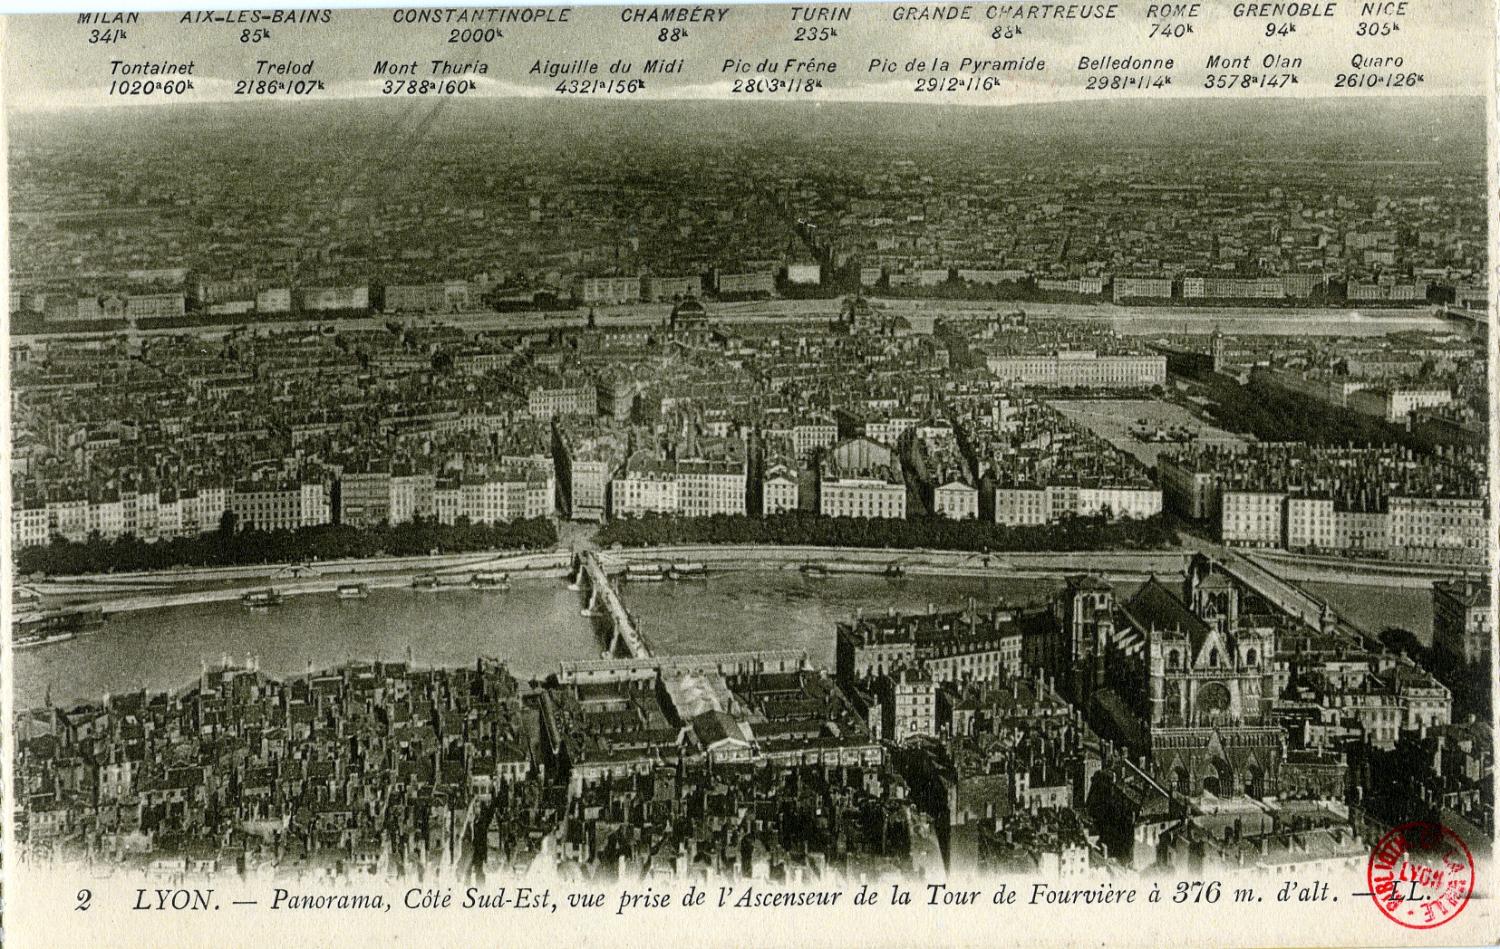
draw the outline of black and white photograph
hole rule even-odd
[[[1495,800],[1491,345],[1496,13],[1488,3],[995,3],[50,12],[4,18],[8,311],[4,931],[18,945],[103,945],[426,944],[1031,945],[1284,945],[1465,945],[1493,938]]]

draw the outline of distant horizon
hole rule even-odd
[[[1336,104],[1341,111],[1370,103],[1427,105],[1441,101],[1485,105],[1488,94],[1441,90],[1398,93],[1369,92],[1348,98],[1336,95],[1287,97],[1271,95],[1185,95],[1159,98],[1128,96],[1103,99],[1083,93],[1077,97],[1048,100],[956,101],[934,100],[919,102],[887,99],[738,97],[731,95],[692,97],[632,97],[600,98],[562,96],[544,91],[522,94],[510,92],[444,97],[395,97],[376,94],[332,94],[298,99],[256,98],[165,99],[30,106],[7,103],[6,112],[17,117],[45,115],[91,114],[220,107],[294,109],[320,105],[333,106],[360,103],[484,103],[550,103],[549,107],[619,107],[732,105],[736,107],[815,108],[846,107],[897,108],[927,112],[932,110],[999,111],[1031,108],[1048,109],[1084,106],[1098,108],[1128,107],[1176,110],[1210,103],[1235,107],[1272,106],[1278,109]]]
[[[55,113],[30,112],[10,116],[11,148],[94,142],[113,152],[178,150],[183,158],[245,140],[276,141],[293,150],[327,137],[368,144],[394,132],[435,140],[511,143],[539,135],[537,149],[598,138],[636,147],[671,141],[795,142],[824,149],[842,142],[867,150],[900,147],[919,153],[963,146],[1025,162],[1058,149],[1108,162],[1108,152],[1158,151],[1182,157],[1231,153],[1259,163],[1359,164],[1382,163],[1479,164],[1486,153],[1484,98],[1455,94],[1419,100],[1401,96],[1370,96],[1351,100],[1316,98],[1282,101],[1205,97],[1183,100],[1094,100],[994,105],[947,103],[913,107],[905,103],[850,101],[831,103],[777,100],[667,100],[480,98],[460,102],[433,98],[301,100],[273,104],[272,100],[182,103],[166,108],[78,109]],[[181,142],[175,145],[149,140],[160,132]]]

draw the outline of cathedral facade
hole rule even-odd
[[[1190,797],[1249,795],[1259,797],[1276,794],[1286,749],[1284,730],[1273,722],[1271,711],[1278,689],[1275,632],[1265,618],[1243,615],[1238,584],[1206,558],[1195,558],[1179,588],[1152,577],[1128,600],[1116,605],[1102,580],[1072,580],[1061,598],[1059,639],[1071,653],[1070,683],[1075,701],[1085,702],[1102,731],[1149,758],[1149,769],[1163,787]]]

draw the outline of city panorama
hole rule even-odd
[[[280,109],[195,105],[13,118],[10,135],[13,624],[17,859],[74,862],[166,880],[225,877],[318,883],[370,876],[490,883],[547,872],[573,879],[832,887],[861,881],[1013,873],[1048,881],[1118,874],[1254,872],[1282,878],[1363,867],[1376,840],[1402,821],[1436,819],[1480,851],[1493,836],[1484,102],[1481,100],[1129,101],[990,108],[709,103],[331,102]]]

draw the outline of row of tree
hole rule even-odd
[[[107,540],[95,534],[83,543],[57,537],[47,545],[24,548],[16,554],[16,564],[22,574],[41,573],[59,575],[155,570],[197,566],[223,566],[497,550],[544,549],[557,545],[556,525],[544,517],[494,524],[471,523],[464,520],[446,525],[427,518],[392,526],[357,528],[345,525],[322,525],[290,530],[237,530],[233,516],[227,514],[217,530],[202,535],[150,541],[129,534]]]
[[[602,527],[597,537],[601,544],[631,547],[697,543],[791,545],[980,551],[1076,551],[1114,549],[1158,549],[1176,545],[1177,537],[1164,516],[1111,522],[1101,517],[1073,517],[1051,525],[1009,526],[973,520],[954,520],[938,516],[891,519],[831,517],[803,512],[790,512],[763,517],[725,515],[691,518],[650,514],[613,520]]]
[[[1293,392],[1258,374],[1253,374],[1245,385],[1213,372],[1209,360],[1169,357],[1169,372],[1190,378],[1204,386],[1215,405],[1206,410],[1215,423],[1230,431],[1253,434],[1260,441],[1275,442],[1297,441],[1315,445],[1371,445],[1396,444],[1429,453],[1437,446],[1432,438],[1372,416]]]

